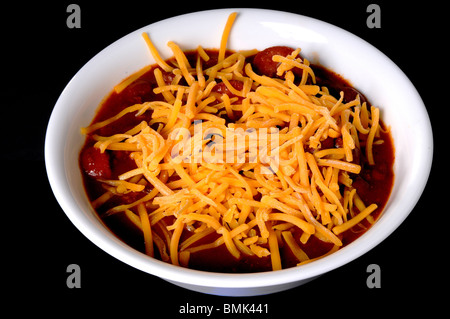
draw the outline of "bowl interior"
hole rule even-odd
[[[255,9],[224,9],[194,13],[168,19],[142,28],[111,44],[87,63],[73,78],[62,93],[55,106],[48,126],[45,149],[46,168],[52,188],[59,203],[72,222],[94,243],[115,257],[137,268],[163,278],[190,285],[201,282],[212,287],[257,287],[275,285],[308,279],[347,263],[371,249],[389,235],[408,215],[421,195],[429,174],[433,147],[430,123],[423,102],[412,84],[398,67],[382,53],[363,40],[339,28],[311,18],[283,12]],[[168,41],[174,41],[183,49],[195,49],[199,44],[206,48],[218,48],[224,25],[229,14],[234,11],[239,13],[231,32],[228,47],[235,50],[256,48],[261,49],[275,45],[285,45],[301,48],[304,56],[313,62],[318,62],[340,74],[365,94],[373,104],[380,107],[384,122],[391,127],[395,148],[395,182],[391,197],[379,221],[365,234],[355,242],[332,255],[315,262],[302,266],[302,271],[294,268],[271,273],[236,275],[210,273],[184,269],[149,258],[125,245],[107,230],[93,211],[85,194],[78,164],[78,155],[85,138],[80,132],[80,128],[89,124],[100,102],[123,78],[154,62],[141,36],[142,32],[147,31],[164,59],[170,57],[171,52],[166,45]]]

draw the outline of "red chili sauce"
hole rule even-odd
[[[376,220],[386,204],[392,189],[394,178],[393,170],[394,148],[390,133],[380,133],[384,143],[373,145],[373,154],[376,165],[370,166],[366,160],[364,148],[354,150],[354,163],[360,164],[362,168],[361,173],[356,177],[352,175],[354,185],[358,194],[366,205],[374,203],[378,205],[378,209],[370,215]],[[129,152],[111,152],[107,150],[103,154],[93,148],[94,141],[89,134],[80,153],[80,165],[87,195],[92,202],[106,191],[97,179],[116,179],[119,175],[137,167],[129,157]],[[205,250],[191,254],[188,268],[221,272],[255,272],[272,270],[270,256],[261,258],[242,255],[237,261],[227,250],[224,244],[217,248]],[[161,94],[152,93],[157,86],[153,70],[160,67],[156,65],[118,94],[114,91],[105,99],[92,122],[95,123],[112,117],[128,106],[149,101],[164,100]],[[130,193],[112,198],[96,210],[103,222],[118,238],[139,251],[145,252],[143,234],[122,212],[108,216],[104,214],[108,209],[121,204],[132,203],[151,191],[151,185],[142,193]],[[319,65],[311,65],[316,77],[316,84],[327,87],[332,95],[339,99],[339,92],[344,91],[344,102],[352,101],[360,93],[361,102],[370,104],[365,96],[352,87],[350,83],[339,75],[328,69]],[[272,47],[260,52],[254,56],[247,58],[247,62],[252,63],[252,68],[261,75],[275,77],[277,65],[271,58],[274,54],[286,56],[292,52],[292,48],[282,47]],[[131,112],[118,120],[92,133],[104,136],[109,136],[127,131],[143,121],[151,121],[151,111],[137,117]],[[297,228],[294,234],[298,244],[310,258],[322,256],[332,248],[333,244],[323,242],[312,235],[305,245],[297,241],[302,231]],[[339,236],[344,246],[355,240],[372,225],[366,220]],[[286,245],[279,245],[283,268],[293,267],[299,262]],[[217,64],[218,50],[206,50],[211,59],[203,65],[204,69]],[[327,148],[342,146],[342,140],[329,138],[325,142]],[[214,233],[195,244],[200,245],[214,240],[220,236]],[[191,65],[195,65],[197,56],[196,52],[185,52]],[[216,92],[231,94],[223,84],[218,83],[214,89]],[[174,75],[161,70],[167,84],[171,83]],[[238,90],[242,89],[242,83],[238,81],[229,82]],[[167,217],[166,224],[171,225],[174,217]],[[181,240],[188,238],[188,232],[184,231]],[[159,257],[155,248],[155,257]]]

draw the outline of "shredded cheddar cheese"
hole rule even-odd
[[[237,13],[233,13],[228,18],[220,44],[217,64],[204,70],[202,62],[211,59],[200,45],[196,65],[191,65],[180,47],[172,41],[167,44],[176,58],[173,63],[166,62],[159,54],[147,33],[142,35],[159,67],[154,69],[157,86],[153,92],[163,94],[164,101],[154,101],[130,106],[113,117],[82,129],[83,134],[92,134],[100,151],[130,151],[137,168],[124,173],[116,180],[101,180],[107,191],[92,203],[94,207],[99,207],[116,195],[132,192],[142,192],[144,196],[132,203],[109,208],[108,214],[123,213],[142,230],[147,254],[154,257],[154,246],[162,259],[176,265],[189,266],[189,257],[196,252],[224,245],[232,256],[239,258],[243,255],[270,256],[273,270],[282,269],[279,245],[284,242],[301,264],[312,261],[296,242],[306,243],[313,235],[322,241],[334,244],[330,253],[342,246],[340,234],[361,222],[377,209],[377,205],[362,202],[352,185],[352,174],[360,174],[361,166],[353,162],[353,150],[360,145],[358,135],[365,135],[366,155],[370,164],[374,164],[372,149],[379,133],[379,110],[375,107],[368,108],[357,99],[347,103],[330,95],[327,89],[315,85],[315,75],[307,60],[298,58],[299,48],[286,57],[274,56],[272,60],[279,62],[278,75],[284,75],[284,79],[272,78],[254,73],[251,63],[245,63],[246,58],[256,51],[241,51],[226,55],[227,41]],[[152,111],[152,121],[141,123],[127,132],[110,136],[97,136],[96,131],[129,113],[141,114]],[[116,86],[115,91],[120,92],[151,67],[147,67]],[[342,138],[342,147],[321,148],[327,137]],[[220,81],[233,95],[219,94],[211,89]],[[300,85],[294,84],[292,68],[303,69]],[[170,85],[163,80],[162,71],[174,74],[174,79]],[[211,243],[196,244],[212,234],[217,235]],[[232,81],[239,81],[244,85],[238,89],[232,85]],[[167,226],[163,220],[172,216],[173,224]],[[298,238],[294,238],[294,228],[303,234]],[[186,240],[181,235],[185,232],[192,233]],[[154,123],[160,123],[158,131],[152,128]],[[144,193],[149,184],[152,190]]]

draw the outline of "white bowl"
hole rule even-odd
[[[431,167],[433,147],[431,125],[424,105],[417,91],[402,71],[380,51],[361,39],[337,27],[312,18],[284,12],[255,9],[223,9],[188,14],[168,19],[149,25],[129,34],[107,47],[93,58],[76,74],[63,91],[54,108],[48,126],[45,144],[45,155],[47,174],[55,196],[64,211],[76,227],[95,244],[116,258],[138,269],[189,289],[212,294],[237,296],[266,294],[284,290],[302,284],[351,261],[365,253],[381,242],[397,228],[414,208],[426,184]],[[89,124],[100,102],[112,90],[113,86],[129,75],[154,62],[141,36],[142,32],[147,31],[163,57],[168,58],[172,54],[166,45],[169,40],[175,41],[183,49],[195,49],[199,44],[206,48],[218,48],[225,23],[229,14],[235,10],[239,13],[231,32],[228,48],[234,49],[262,49],[275,45],[285,45],[302,48],[302,54],[314,62],[319,62],[342,75],[366,95],[373,104],[381,108],[383,121],[391,126],[395,147],[395,182],[390,199],[377,223],[358,240],[329,256],[303,266],[274,272],[247,274],[229,274],[198,271],[174,266],[149,257],[131,248],[115,237],[101,222],[92,208],[85,193],[78,163],[79,152],[85,137],[80,134],[80,128]]]

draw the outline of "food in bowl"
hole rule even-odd
[[[86,191],[93,207],[112,232],[131,246],[153,257],[178,265],[194,269],[223,272],[254,272],[283,269],[310,262],[334,252],[353,241],[376,221],[388,199],[393,185],[394,146],[388,129],[381,119],[379,109],[371,105],[364,95],[338,75],[323,67],[309,62],[298,49],[282,46],[273,46],[263,50],[229,51],[226,46],[235,15],[231,14],[226,25],[219,50],[201,48],[193,51],[184,51],[174,42],[167,43],[175,57],[163,61],[147,33],[142,34],[157,63],[141,70],[118,84],[103,102],[91,124],[83,129],[86,141],[80,153],[80,166],[83,173]]]

